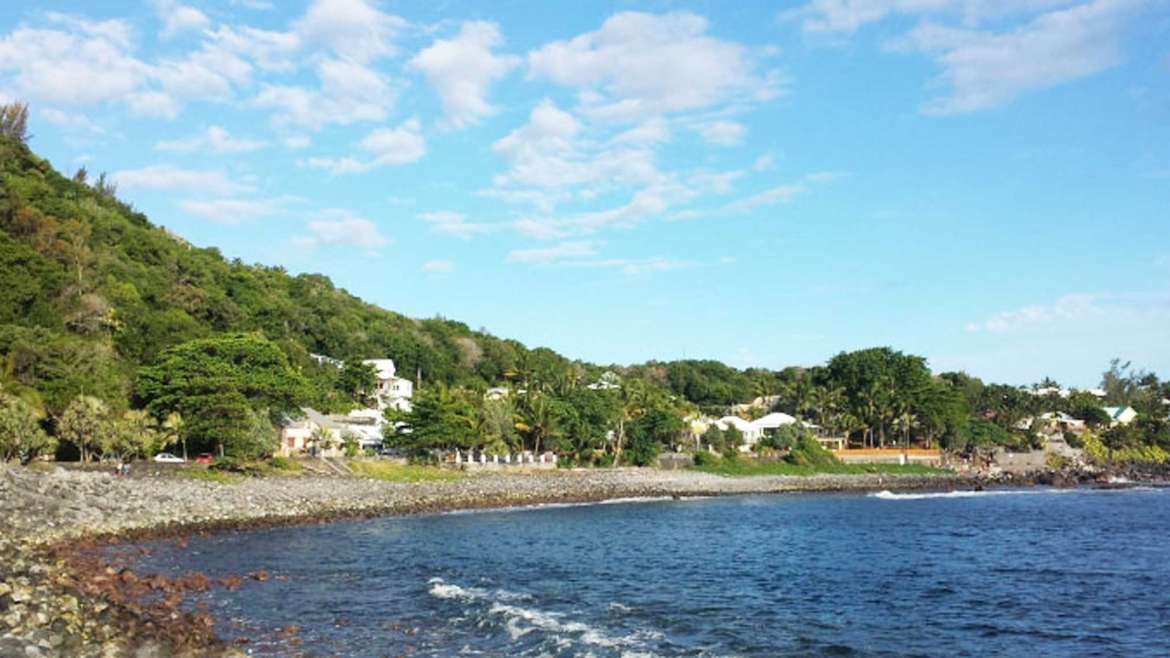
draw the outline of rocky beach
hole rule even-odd
[[[396,483],[358,477],[320,476],[246,478],[227,484],[164,474],[123,478],[104,473],[51,468],[0,467],[0,497],[5,503],[0,524],[0,622],[0,656],[148,656],[230,654],[240,649],[218,643],[209,614],[181,607],[184,591],[233,586],[233,582],[209,582],[198,573],[171,580],[105,562],[93,546],[144,537],[181,537],[191,533],[268,525],[306,523],[353,517],[421,513],[465,509],[595,501],[628,497],[696,496],[825,491],[943,488],[972,484],[954,475],[844,475],[725,477],[690,471],[639,469],[586,470],[479,475],[451,481]],[[264,579],[266,573],[240,574],[241,578]]]

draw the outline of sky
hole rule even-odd
[[[399,2],[368,0],[120,0],[79,2],[6,0],[0,19],[0,99],[30,102],[32,147],[63,171],[109,172],[121,198],[196,245],[218,247],[227,257],[329,275],[336,284],[375,304],[416,317],[442,316],[584,360],[622,364],[656,359],[715,358],[739,367],[815,365],[844,350],[883,345],[925,356],[935,371],[961,369],[986,379],[1023,384],[1050,376],[1067,385],[1093,386],[1112,356],[1170,377],[1170,4],[1159,0],[805,0],[790,2]]]

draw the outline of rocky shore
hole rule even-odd
[[[312,522],[339,518],[565,502],[586,502],[625,497],[726,495],[756,493],[969,487],[977,482],[951,475],[832,475],[729,478],[697,472],[624,469],[482,475],[455,480],[404,484],[353,477],[288,477],[248,478],[230,485],[178,477],[115,478],[111,474],[53,469],[46,471],[0,466],[0,554],[6,557],[0,564],[0,656],[151,656],[233,654],[239,649],[218,643],[210,616],[179,606],[186,591],[233,585],[231,581],[213,584],[195,573],[176,580],[142,574],[104,562],[92,547],[95,543],[241,527]],[[244,574],[261,580],[265,574]]]

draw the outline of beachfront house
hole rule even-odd
[[[753,423],[737,416],[732,416],[728,415],[713,422],[722,431],[726,431],[732,427],[736,428],[741,434],[743,438],[743,444],[740,448],[741,451],[748,452],[763,436],[763,430]]]
[[[1110,426],[1113,427],[1120,425],[1128,425],[1134,421],[1138,414],[1132,407],[1109,406],[1102,408],[1110,419]]]
[[[315,451],[318,456],[331,457],[338,457],[342,455],[346,427],[311,408],[301,408],[303,417],[298,419],[288,419],[281,425],[279,454],[286,457],[300,455]],[[315,440],[323,436],[323,440]]]
[[[404,412],[410,412],[414,385],[411,380],[397,376],[394,360],[388,359],[364,359],[362,363],[373,366],[376,372],[377,382],[375,393],[376,403],[379,410],[391,408]]]

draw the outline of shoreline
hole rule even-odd
[[[726,477],[697,472],[638,469],[578,470],[479,475],[443,482],[394,483],[356,477],[265,477],[224,484],[171,476],[122,479],[108,474],[59,469],[48,472],[0,466],[0,497],[9,508],[0,520],[0,551],[15,556],[0,568],[0,654],[16,653],[29,656],[76,655],[129,655],[145,648],[147,655],[243,655],[214,635],[214,620],[204,611],[179,611],[185,592],[220,586],[232,588],[232,579],[211,583],[199,573],[172,579],[139,573],[100,559],[98,547],[156,539],[182,541],[191,535],[393,516],[531,507],[562,504],[594,504],[623,499],[670,499],[755,494],[949,490],[985,486],[1028,486],[1040,483],[1030,478],[997,484],[984,479],[953,474],[890,474]],[[257,573],[237,576],[262,580],[268,575]]]

